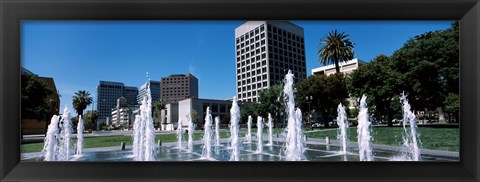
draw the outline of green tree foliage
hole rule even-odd
[[[91,111],[87,111],[84,115],[84,118],[86,126],[88,126],[85,128],[90,129],[96,129],[98,117],[99,117],[99,112],[95,110]]]
[[[410,39],[399,50],[395,51],[391,58],[396,69],[402,74],[400,78],[401,82],[401,88],[405,91],[414,110],[434,110],[438,108],[442,108],[449,94],[459,95],[459,27],[458,22],[455,22],[450,29],[425,33]]]
[[[152,107],[153,117],[154,123],[158,123],[158,127],[161,121],[161,110],[165,109],[166,108],[166,104],[165,103],[162,99],[158,99],[153,102]],[[166,124],[165,122],[164,124]]]
[[[89,105],[93,102],[93,98],[91,97],[89,92],[85,90],[78,90],[73,97],[73,99],[72,104],[74,108],[78,115],[83,115],[83,112],[87,107]]]
[[[296,90],[296,104],[300,107],[302,111],[308,110],[308,102],[306,102],[306,96],[313,96],[313,100],[311,103],[311,109],[315,109],[317,112],[321,112],[324,118],[325,122],[325,126],[328,127],[328,122],[331,122],[336,117],[338,104],[341,103],[344,105],[348,105],[348,101],[346,99],[349,97],[348,93],[345,75],[342,73],[338,73],[327,76],[325,75],[313,75],[295,85]]]
[[[37,75],[23,74],[21,76],[21,112],[22,118],[35,119],[39,120],[46,119],[48,120],[53,113],[49,113],[49,104],[47,100],[47,96],[53,93],[53,91],[47,88],[45,83],[39,79]]]
[[[264,118],[267,118],[269,113],[271,114],[275,122],[282,122],[282,118],[283,114],[281,114],[285,112],[285,107],[283,89],[282,85],[276,84],[278,85],[274,85],[267,89],[264,89],[259,92],[259,96],[258,101],[255,105],[255,114],[256,116],[260,116]]]
[[[384,117],[388,122],[389,127],[393,125],[392,120],[395,112],[398,112],[399,106],[398,95],[402,92],[399,87],[401,74],[395,70],[392,63],[386,55],[380,55],[376,57],[369,63],[360,67],[349,75],[348,83],[349,82],[348,86],[351,96],[358,99],[364,94],[367,96],[367,105],[369,106],[369,110],[373,113],[377,120],[384,120]]]
[[[319,57],[320,62],[325,65],[330,64],[335,64],[336,73],[340,73],[339,64],[341,62],[345,62],[349,60],[353,59],[354,53],[353,49],[354,47],[353,43],[348,39],[349,35],[343,32],[339,33],[335,30],[330,32],[322,38],[322,45],[318,51]]]

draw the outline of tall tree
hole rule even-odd
[[[323,65],[331,64],[335,64],[336,73],[340,73],[339,62],[346,62],[349,60],[353,59],[354,53],[353,49],[355,45],[348,39],[349,35],[344,32],[339,33],[335,30],[330,32],[322,38],[322,42],[319,50],[318,51],[319,56],[319,60]]]
[[[47,100],[47,96],[53,93],[53,91],[47,88],[45,83],[39,79],[37,75],[23,74],[21,76],[21,111],[22,118],[37,119],[35,120],[49,119],[53,113],[48,113],[50,108],[49,104],[53,104]]]
[[[306,79],[296,84],[295,87],[297,91],[295,95],[296,100],[296,104],[304,111],[308,110],[308,105],[306,101],[306,96],[313,96],[313,100],[311,102],[312,109],[315,109],[316,111],[321,113],[324,119],[324,123],[326,127],[329,127],[329,122],[333,121],[337,114],[337,108],[339,103],[342,103],[344,105],[348,105],[347,97],[349,97],[347,88],[345,75],[342,73],[337,73],[328,76],[324,75],[312,75]]]
[[[282,85],[276,84],[278,85],[274,85],[267,89],[264,89],[259,92],[259,96],[258,101],[255,105],[255,115],[260,116],[264,118],[267,118],[269,113],[271,114],[275,122],[281,122],[282,120],[281,115],[282,117],[285,111],[285,107],[283,89]]]
[[[79,116],[82,115],[83,115],[83,111],[87,108],[87,106],[93,102],[93,98],[91,97],[89,92],[85,90],[78,90],[73,97],[73,99],[72,103],[75,110]]]
[[[88,128],[91,129],[96,129],[97,125],[97,121],[99,116],[99,112],[95,110],[91,110],[93,111],[87,111],[85,114],[85,121],[89,121]]]
[[[153,117],[154,123],[159,123],[156,125],[160,126],[160,122],[162,121],[161,115],[161,111],[166,108],[166,104],[165,103],[162,99],[157,99],[159,100],[155,100],[152,105]],[[162,123],[165,124],[167,123]]]

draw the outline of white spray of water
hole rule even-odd
[[[263,151],[263,118],[260,116],[258,116],[257,119],[257,148],[256,153],[262,153]]]
[[[44,160],[47,161],[54,161],[56,160],[57,140],[57,135],[59,131],[58,129],[59,117],[60,116],[55,115],[53,117],[52,115],[51,121],[48,127],[46,136],[44,140],[44,147],[42,152],[44,153]]]
[[[371,124],[369,120],[368,108],[366,102],[366,97],[364,94],[361,99],[360,105],[360,109],[358,117],[358,124],[357,128],[358,140],[358,145],[359,151],[360,161],[372,161],[373,159],[372,149],[371,144],[370,126]]]
[[[339,134],[337,134],[337,139],[340,140],[341,144],[341,153],[345,154],[347,153],[348,139],[347,130],[349,126],[348,123],[347,115],[346,114],[345,107],[340,103],[338,106],[337,110],[338,114],[337,119],[337,123],[339,127]]]
[[[302,137],[303,136],[301,126],[301,112],[298,108],[296,112],[300,112],[300,118],[296,116],[293,89],[294,76],[290,69],[285,77],[286,82],[284,86],[284,90],[286,102],[287,116],[288,119],[286,140],[285,151],[284,150],[286,161],[296,161],[303,160],[304,158],[303,140]]]
[[[189,117],[188,128],[188,151],[190,154],[193,150],[193,141],[194,129],[194,125],[191,117]]]
[[[220,124],[220,119],[217,115],[217,117],[215,117],[215,139],[216,137],[215,144],[216,146],[220,146],[220,134],[219,130]]]
[[[177,146],[180,150],[181,149],[184,147],[182,146],[183,140],[183,134],[182,121],[180,120],[178,121],[177,132]]]
[[[81,114],[79,117],[79,121],[77,127],[77,142],[76,155],[81,155],[83,151],[83,138],[84,124]]]
[[[267,146],[272,146],[273,144],[273,120],[271,115],[269,112],[268,116],[268,120],[269,136],[269,144],[268,142]]]
[[[247,133],[245,137],[246,137],[247,143],[251,143],[252,139],[251,129],[252,127],[252,116],[250,115],[248,116],[247,127]]]
[[[138,152],[134,152],[136,161],[151,161],[155,160],[156,149],[155,144],[155,130],[153,124],[152,114],[151,107],[151,95],[149,87],[149,82],[147,82],[147,95],[143,98],[142,103],[140,107],[140,116],[138,122],[139,122],[138,131],[140,132],[139,135],[134,135],[137,139],[134,138],[134,141],[138,141],[139,145],[135,145],[134,151]]]
[[[305,154],[305,146],[304,142],[305,140],[302,127],[302,113],[300,109],[301,108],[297,108],[295,113],[296,115],[296,131],[297,135],[296,140],[297,138],[296,146],[298,154],[298,159],[301,160],[305,159],[304,152]]]
[[[70,112],[67,107],[65,107],[64,112],[62,116],[61,123],[61,129],[59,151],[59,160],[64,161],[68,161],[70,158],[72,152],[71,149],[71,132],[72,134],[71,119]]]
[[[419,161],[420,159],[419,139],[419,136],[416,129],[417,129],[416,118],[415,114],[411,111],[411,107],[404,93],[402,93],[400,100],[402,105],[403,115],[403,144],[405,152],[405,157],[404,157],[406,160]],[[410,130],[407,129],[407,125],[408,123],[410,127]]]
[[[211,157],[211,152],[212,134],[211,130],[212,126],[212,117],[211,112],[209,107],[207,107],[206,112],[205,122],[204,129],[203,144],[202,157],[205,158],[210,159]]]
[[[141,135],[141,119],[139,115],[135,115],[135,117],[133,129],[133,151],[132,149],[134,157],[135,156],[139,156],[141,152],[140,150],[141,148],[141,142],[142,144]]]
[[[237,103],[237,99],[235,96],[232,103],[232,107],[230,111],[231,116],[230,125],[230,131],[231,135],[230,139],[231,149],[231,154],[230,161],[239,161],[239,154],[240,156],[239,149],[239,127],[240,113],[240,109]]]

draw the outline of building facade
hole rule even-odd
[[[357,68],[367,63],[365,62],[360,60],[356,58],[345,62],[343,62],[339,63],[340,71],[341,72],[346,74],[350,73],[354,70],[359,69]],[[335,65],[333,64],[329,64],[331,65],[320,66],[322,67],[315,68],[311,70],[313,76],[314,75],[323,75],[321,74],[330,75],[336,73]]]
[[[128,106],[129,105],[134,105],[138,104],[137,102],[137,98],[139,94],[138,89],[137,87],[125,86],[124,89],[125,87],[124,91],[125,91],[123,96],[126,98]]]
[[[160,81],[154,81],[150,80],[149,83],[149,88],[151,93],[152,103],[160,99],[160,89],[161,85]],[[147,93],[147,82],[139,87],[139,91],[138,95],[136,99],[138,104],[141,104],[141,102],[146,95]]]
[[[120,82],[104,81],[100,81],[97,87],[97,110],[99,113],[98,122],[97,126],[104,122],[106,122],[106,118],[111,116],[112,109],[116,108],[117,104],[117,99],[121,97],[125,97],[127,103],[135,103],[137,99],[133,100],[131,99],[136,98],[136,94],[134,97],[134,87],[125,86],[124,84]]]
[[[190,74],[177,74],[171,75],[167,77],[161,78],[160,97],[166,104],[173,103],[177,103],[181,100],[192,98],[198,98],[198,79],[194,75]]]
[[[287,21],[249,21],[235,29],[236,65],[237,97],[239,101],[250,102],[256,102],[258,98],[258,92],[276,84],[282,84],[286,74],[290,69],[295,77],[295,83],[306,78],[306,68],[304,38],[304,29]]]
[[[220,123],[224,125],[228,124],[230,120],[230,110],[232,106],[232,102],[227,100],[202,99],[196,98],[190,98],[183,100],[179,101],[178,106],[178,118],[182,123],[182,127],[187,127],[188,125],[189,118],[192,117],[194,122],[201,126],[205,123],[206,111],[207,107],[210,107],[213,119],[218,116],[220,119]],[[192,116],[192,114],[195,115],[197,116]]]

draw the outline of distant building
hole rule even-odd
[[[97,110],[99,113],[97,128],[101,123],[106,122],[106,118],[111,116],[112,109],[116,108],[118,98],[123,97],[125,98],[127,103],[135,103],[136,101],[134,94],[134,87],[125,86],[124,84],[120,82],[104,81],[100,81],[97,87]]]
[[[124,129],[128,129],[131,124],[133,124],[134,116],[133,111],[139,106],[135,105],[129,105],[127,100],[125,97],[121,97],[117,99],[117,107],[113,108],[111,112],[112,124],[114,127]]]
[[[357,68],[367,63],[365,62],[360,60],[356,58],[345,62],[343,62],[339,63],[340,71],[340,72],[345,73],[347,74],[352,72],[354,70],[359,69]],[[312,75],[321,75],[323,74],[328,75],[336,73],[335,65],[334,64],[330,64],[330,65],[323,66],[316,68],[312,69]]]
[[[203,126],[205,119],[206,115],[205,111],[209,106],[212,113],[212,117],[213,119],[218,116],[220,119],[220,123],[224,125],[228,124],[230,120],[230,110],[232,106],[232,102],[227,100],[202,99],[198,98],[190,98],[183,100],[179,101],[178,106],[178,119],[182,121],[182,126],[185,127],[188,125],[189,117],[190,119],[192,113],[196,113],[196,118],[195,115],[192,122],[199,124],[199,126]]]
[[[294,75],[295,83],[306,78],[306,65],[304,39],[304,32],[303,28],[287,21],[249,21],[235,29],[236,63],[236,75],[237,95],[238,101],[249,102],[257,102],[258,94],[260,90],[269,88],[276,84],[282,84],[285,76],[290,69]]]
[[[160,97],[166,104],[171,103],[177,103],[181,100],[192,98],[198,98],[198,79],[194,75],[190,74],[174,74],[167,77],[161,78]]]
[[[154,81],[150,80],[149,83],[150,92],[151,92],[152,103],[160,99],[160,81]],[[140,104],[141,104],[141,102],[146,95],[147,93],[147,82],[139,87],[139,93],[137,97],[137,103]]]
[[[127,104],[130,105],[134,105],[138,104],[137,99],[137,97],[139,94],[138,88],[136,87],[124,86],[125,90],[123,91],[125,91],[124,96],[127,100]]]
[[[160,127],[161,125],[161,130],[168,130],[170,131],[175,129],[178,125],[179,118],[178,116],[179,110],[178,103],[168,103],[170,104],[166,104],[165,109],[162,110],[161,117],[162,117],[161,120]]]

